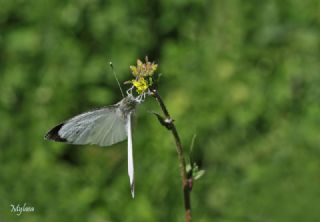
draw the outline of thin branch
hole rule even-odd
[[[192,178],[188,178],[186,168],[186,162],[184,156],[182,144],[179,135],[172,118],[171,117],[162,99],[155,88],[152,91],[152,96],[156,99],[160,106],[165,117],[166,128],[170,130],[175,140],[176,145],[176,149],[178,154],[180,168],[180,172],[182,180],[183,195],[184,199],[185,213],[186,222],[191,222],[192,218],[191,217],[191,202],[190,197],[191,189],[192,189],[191,182]]]

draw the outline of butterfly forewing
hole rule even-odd
[[[58,125],[48,132],[45,139],[67,142],[73,144],[96,144],[100,146],[109,146],[124,140],[127,138],[126,123],[125,115],[124,117],[116,104],[112,106],[103,108],[81,114],[74,117],[61,124]]]
[[[131,117],[134,112],[137,101],[132,95],[128,95],[115,105],[87,112],[76,116],[52,128],[45,136],[46,139],[74,144],[95,144],[101,146],[109,146],[124,140],[128,138],[128,171],[130,182],[132,197],[134,197],[134,176],[133,155],[132,146]]]

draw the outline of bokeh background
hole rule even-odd
[[[75,146],[45,141],[42,136],[54,125],[76,114],[95,108],[115,103],[122,98],[107,61],[113,61],[121,83],[130,79],[129,66],[148,55],[150,60],[156,61],[162,74],[159,90],[176,122],[187,155],[192,136],[197,133],[193,158],[207,173],[195,183],[192,193],[193,221],[202,222],[310,222],[319,221],[320,215],[320,74],[320,4],[318,0],[248,1],[231,0],[217,1],[195,0],[151,0],[121,1],[83,0],[77,1],[41,0],[0,0],[0,222],[67,221],[107,222],[112,221],[185,221],[178,164],[173,138],[148,111],[160,111],[155,101],[150,98],[137,109],[134,133],[134,150],[136,181],[136,199],[131,199],[127,173],[126,142],[107,148],[92,146]],[[35,212],[18,216],[11,212],[11,203],[35,207]]]

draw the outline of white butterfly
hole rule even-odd
[[[134,168],[133,159],[132,142],[131,117],[134,112],[137,103],[141,102],[141,99],[132,97],[132,94],[128,94],[128,96],[124,98],[119,102],[117,104],[84,113],[76,116],[54,127],[45,135],[45,139],[74,144],[95,144],[101,146],[109,146],[122,141],[128,138],[128,171],[132,196],[134,199]]]

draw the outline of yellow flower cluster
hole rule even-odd
[[[158,65],[153,62],[152,63],[148,61],[148,60],[147,56],[145,60],[147,62],[143,63],[141,60],[137,60],[137,66],[130,66],[131,71],[133,75],[135,78],[134,80],[130,81],[136,89],[137,93],[139,94],[143,94],[152,84],[152,76],[156,70],[158,66]]]
[[[141,77],[139,78],[137,79],[139,80],[133,80],[131,81],[134,86],[135,87],[138,94],[141,94],[147,90],[149,86],[148,82],[142,77]]]

